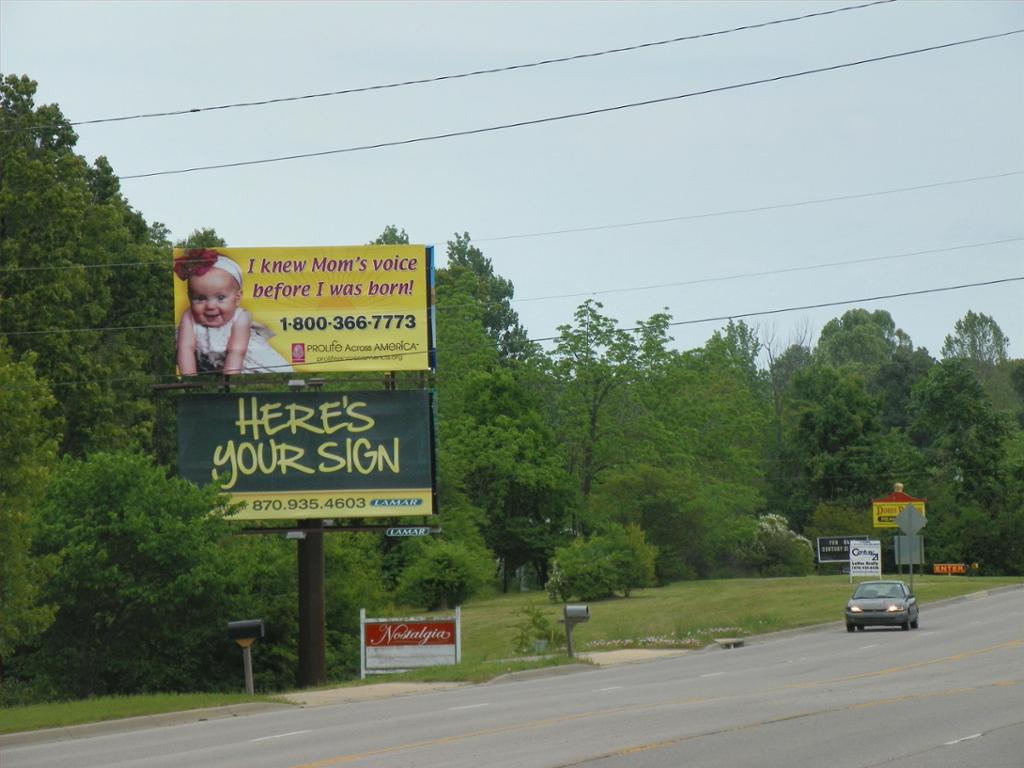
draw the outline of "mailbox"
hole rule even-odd
[[[228,624],[228,635],[229,639],[237,641],[252,641],[264,637],[264,623],[262,619],[253,619],[230,622]]]
[[[264,623],[262,619],[253,619],[230,622],[228,624],[228,638],[235,641],[242,649],[246,690],[249,695],[254,695],[254,683],[252,667],[252,646],[256,640],[264,636]]]
[[[564,618],[567,623],[579,623],[588,621],[590,617],[589,606],[586,604],[566,604],[564,607]]]
[[[572,632],[575,625],[581,623],[588,621],[590,617],[589,606],[586,604],[565,604],[564,609],[564,617],[563,622],[566,629],[566,638],[568,654],[569,658],[574,658]]]

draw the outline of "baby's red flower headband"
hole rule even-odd
[[[208,249],[190,249],[174,260],[174,272],[181,280],[186,281],[192,276],[202,276],[214,267],[220,255],[216,250]]]

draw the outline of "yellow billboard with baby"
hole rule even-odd
[[[177,368],[180,375],[303,372],[432,370],[434,366],[433,247],[421,245],[370,245],[366,246],[259,248],[214,248],[174,249],[174,304],[177,344]]]

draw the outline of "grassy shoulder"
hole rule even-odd
[[[616,598],[590,603],[591,620],[574,629],[574,647],[580,653],[629,648],[700,648],[723,636],[747,636],[841,620],[843,606],[852,589],[847,576],[813,576],[804,578],[738,579],[682,582],[662,587],[635,591],[629,598]],[[565,636],[560,624],[562,605],[550,602],[545,594],[536,592],[500,595],[472,601],[462,608],[463,663],[331,685],[368,685],[388,681],[450,681],[479,683],[510,672],[564,664],[570,661],[556,649]],[[140,696],[95,698],[81,701],[0,709],[0,734],[257,701],[273,701],[273,697],[238,694],[167,694]],[[914,589],[922,606],[922,623],[927,623],[927,603],[1023,582],[1019,577],[995,578],[915,575]],[[517,643],[530,625],[530,615],[540,614],[553,631],[546,654],[525,656],[517,652]],[[254,650],[254,663],[258,669],[259,647]]]
[[[115,696],[97,697],[83,700],[0,708],[0,734],[61,727],[141,716],[163,714],[188,710],[234,705],[259,701],[273,701],[273,697],[265,696],[252,697],[245,694],[172,693],[131,696]]]

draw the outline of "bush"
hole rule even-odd
[[[234,598],[243,585],[234,581],[223,545],[228,530],[221,517],[223,502],[212,488],[201,489],[180,479],[168,478],[166,470],[135,454],[96,454],[84,461],[63,460],[35,510],[38,526],[33,543],[35,556],[57,558],[60,567],[42,586],[41,599],[58,607],[53,623],[33,644],[6,660],[10,677],[31,682],[36,691],[76,697],[163,691],[209,690],[237,683],[237,652],[223,636]]]
[[[446,609],[461,604],[489,582],[493,571],[493,565],[485,551],[470,548],[457,542],[440,541],[425,543],[420,557],[414,560],[402,573],[399,579],[397,595],[400,600],[411,605],[423,606],[428,610]]]
[[[585,540],[579,539],[556,551],[552,575],[546,587],[552,599],[568,600],[575,597],[585,601],[613,596],[617,591],[628,597],[633,588],[654,585],[657,548],[646,543],[643,531],[636,525],[625,527],[613,525],[604,533],[595,535]]]
[[[562,645],[563,634],[548,615],[547,616],[539,605],[526,605],[518,612],[522,619],[516,627],[515,646],[517,653],[523,654],[558,648]]]
[[[810,574],[813,570],[814,562],[814,552],[810,541],[789,529],[787,520],[784,516],[776,514],[769,514],[758,517],[757,551],[758,571],[764,576],[801,576]]]

